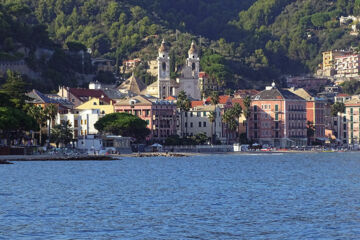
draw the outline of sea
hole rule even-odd
[[[307,153],[303,154],[218,154],[173,158],[169,157],[125,158],[115,161],[42,161],[20,162],[10,165],[0,165],[0,239],[30,239],[184,239],[360,239],[360,153]]]

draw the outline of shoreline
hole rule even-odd
[[[343,153],[339,151],[267,151],[269,152],[261,151],[245,151],[243,152],[153,152],[133,153],[129,154],[95,155],[77,155],[79,156],[56,155],[0,155],[0,164],[10,164],[17,161],[114,161],[121,160],[121,157],[137,158],[150,157],[186,157],[197,156],[220,155],[257,155],[280,154],[290,154],[329,153]],[[357,151],[345,151],[349,153],[352,152],[359,152]]]

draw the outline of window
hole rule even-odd
[[[147,125],[149,125],[149,120],[146,120]]]
[[[190,125],[191,128],[193,128],[193,122],[191,122]]]
[[[186,121],[184,125],[185,125],[186,128],[187,126],[187,122]]]
[[[81,120],[81,125],[83,125],[83,120]]]
[[[201,127],[201,122],[198,123],[199,127]]]
[[[163,71],[166,71],[166,63],[164,62],[163,61],[162,66]]]
[[[278,113],[275,113],[275,121],[278,121],[279,120]]]
[[[206,127],[206,122],[203,122],[203,127]]]
[[[205,118],[206,116],[206,112],[204,110],[203,115]]]
[[[257,112],[257,105],[254,105],[254,112]]]
[[[197,112],[197,117],[201,117],[201,112]]]
[[[190,112],[190,117],[193,117],[193,112]]]
[[[87,124],[87,120],[84,120],[84,124],[86,125]]]
[[[278,112],[278,107],[279,107],[276,103],[275,108],[275,112]]]
[[[93,105],[97,105],[97,103],[95,102],[93,102]]]
[[[275,122],[275,129],[278,129],[279,127],[279,122]]]

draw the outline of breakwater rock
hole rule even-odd
[[[170,153],[158,152],[154,152],[152,153],[139,153],[134,155],[134,157],[188,157],[189,155],[181,153]]]
[[[5,160],[0,160],[0,164],[14,164]]]
[[[111,156],[95,155],[86,155],[72,156],[68,156],[60,155],[62,156],[50,155],[44,156],[38,155],[40,156],[27,156],[29,157],[20,156],[17,158],[12,159],[12,161],[105,161],[118,160],[120,159]]]

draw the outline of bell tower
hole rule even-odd
[[[163,40],[160,47],[158,51],[158,56],[157,60],[158,64],[158,96],[161,100],[171,95],[170,90],[170,61],[168,49],[166,45],[164,38]]]
[[[192,72],[192,74],[193,78],[198,79],[199,74],[200,60],[198,56],[198,52],[194,41],[192,41],[190,49],[188,51],[187,66],[191,68]]]

